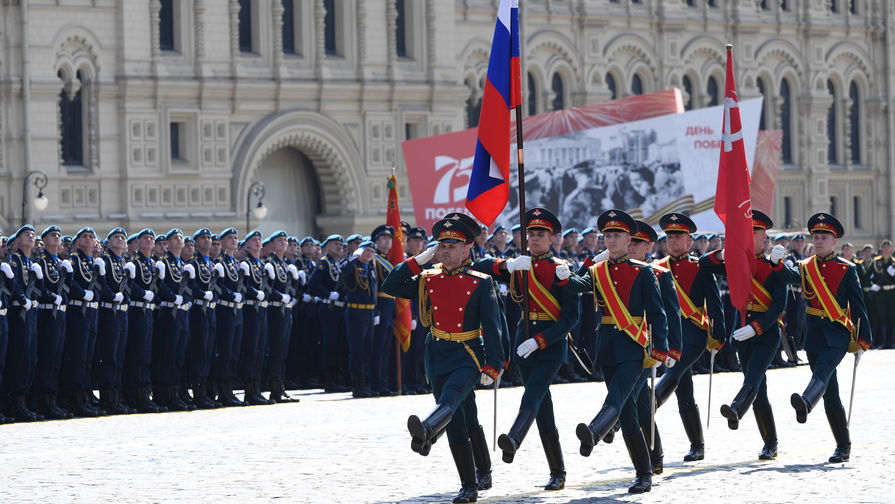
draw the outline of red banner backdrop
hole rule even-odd
[[[464,204],[476,145],[477,129],[473,128],[453,133],[405,141],[402,145],[411,193],[416,224],[430,231],[433,224],[449,212],[466,212]],[[604,103],[594,104],[532,116],[523,120],[524,137],[526,141],[567,134],[581,130],[684,112],[680,91],[674,88],[669,90],[624,98]],[[514,124],[511,134],[512,139],[516,138]]]

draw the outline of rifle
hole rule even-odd
[[[192,289],[188,286],[187,278],[188,274],[185,275],[181,269],[181,277],[176,294],[180,296],[185,300],[187,296],[192,297]],[[171,312],[171,316],[176,319],[177,311],[180,308],[175,307]]]
[[[87,287],[85,288],[85,292],[88,291],[94,292],[94,297],[95,295],[94,290],[99,276],[98,272],[92,271],[91,279],[88,283]],[[88,302],[84,301],[82,303],[81,310],[82,316],[86,316],[86,311],[88,306]],[[79,261],[79,269],[80,267],[80,259]],[[91,261],[91,267],[93,264]]]

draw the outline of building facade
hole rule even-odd
[[[405,139],[451,132],[476,124],[498,0],[0,0],[0,228],[15,228],[24,219],[39,226],[53,221],[73,230],[87,224],[103,229],[120,224],[128,229],[244,225],[248,210],[258,203],[247,195],[253,181],[264,183],[267,218],[250,224],[267,231],[282,228],[297,235],[366,232],[384,220],[387,196],[385,179],[395,166],[399,177],[399,193],[406,216],[412,218],[400,144]],[[895,207],[890,196],[895,188],[892,30],[895,6],[887,0],[520,0],[525,113],[537,113],[674,87],[681,88],[687,108],[716,105],[724,94],[724,43],[733,42],[740,98],[764,96],[763,129],[784,129],[783,167],[778,176],[773,217],[779,228],[801,228],[814,211],[831,211],[845,223],[851,239],[865,241],[893,235]],[[47,174],[48,209],[38,212],[29,203],[38,190],[26,174],[38,170]]]

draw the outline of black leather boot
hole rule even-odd
[[[211,401],[207,395],[206,388],[206,384],[194,384],[192,388],[193,392],[195,406],[199,409],[212,409],[216,408],[216,407],[213,401]]]
[[[657,408],[666,402],[671,396],[677,388],[679,381],[676,377],[669,373],[665,373],[655,385],[656,408]]]
[[[68,419],[73,418],[73,414],[58,406],[56,394],[51,392],[44,395],[43,400],[43,409],[42,414],[48,419]]]
[[[285,390],[283,387],[282,382],[275,380],[271,380],[270,384],[270,388],[269,401],[276,403],[280,403],[285,402],[283,396]]]
[[[100,389],[100,405],[108,414],[113,415],[127,414],[130,410],[116,400],[113,389]]]
[[[498,439],[498,445],[502,451],[502,460],[506,463],[512,463],[516,452],[524,439],[535,418],[535,413],[530,410],[520,410],[510,430],[507,434],[501,434]]]
[[[27,406],[24,395],[12,397],[10,411],[13,417],[19,422],[31,422],[44,420],[43,416],[30,410]]]
[[[473,452],[470,441],[467,440],[463,443],[450,447],[460,478],[462,487],[458,494],[453,500],[454,503],[469,503],[477,501],[478,494],[478,490]]]
[[[483,427],[480,425],[476,428],[469,431],[469,436],[475,464],[477,485],[478,490],[486,490],[492,488],[492,467],[490,455]]]
[[[220,402],[225,406],[231,407],[240,406],[245,406],[248,404],[238,399],[233,393],[232,382],[226,381],[221,383],[221,391],[219,397]]]
[[[648,446],[641,431],[637,430],[635,434],[631,435],[622,434],[636,472],[636,478],[635,482],[628,490],[629,493],[640,493],[649,492],[651,488],[652,478],[652,468],[650,460],[650,455]]]
[[[805,423],[807,420],[807,416],[812,410],[824,393],[826,389],[826,385],[820,380],[813,376],[810,381],[803,394],[792,393],[791,398],[791,404],[796,412],[796,418],[798,423]]]
[[[602,440],[605,444],[611,444],[614,440],[615,433],[617,433],[620,429],[620,423],[617,421],[609,431],[605,435]]]
[[[182,400],[179,389],[179,385],[168,385],[164,386],[157,386],[156,389],[157,393],[155,395],[158,404],[163,405],[169,409],[169,411],[191,411],[193,408]]]
[[[662,446],[661,438],[659,434],[658,426],[657,425],[652,433],[654,437],[653,447],[650,451],[650,459],[652,467],[652,473],[656,475],[662,474],[663,470],[664,454]],[[642,419],[640,426],[648,447],[650,443],[651,429],[649,418]]]
[[[689,452],[684,457],[683,461],[696,461],[704,459],[704,439],[698,407],[695,407],[691,410],[680,413],[684,428],[690,442],[691,447]]]
[[[103,410],[95,408],[88,403],[87,394],[85,391],[80,391],[72,393],[70,401],[75,416],[84,417],[94,417],[105,416],[106,412]]]
[[[428,455],[428,450],[450,421],[453,416],[453,412],[448,405],[438,404],[434,410],[422,421],[415,415],[410,416],[407,423],[409,431],[412,437],[411,446],[412,450],[423,455]]]
[[[542,442],[550,471],[550,478],[545,486],[545,490],[555,491],[564,489],[566,474],[562,452],[559,440],[558,429],[548,433],[540,433],[541,440]]]
[[[826,414],[837,445],[833,455],[829,459],[829,463],[841,463],[849,461],[851,444],[849,431],[845,409],[843,408],[831,412],[827,410]]]
[[[764,444],[759,456],[759,460],[772,460],[776,458],[777,454],[778,438],[772,409],[769,405],[762,408],[754,407],[753,412]]]
[[[114,396],[114,400],[116,404],[120,406],[126,413],[124,414],[133,414],[138,412],[135,408],[131,408],[125,401],[123,397],[123,393],[122,388],[118,387],[112,389]]]
[[[260,392],[260,388],[258,382],[254,382],[245,383],[246,390],[245,394],[246,400],[250,405],[266,405],[270,404],[267,399],[263,397]]]
[[[586,457],[591,454],[594,446],[613,428],[619,417],[619,411],[613,406],[604,404],[601,409],[589,425],[580,422],[576,428],[576,434],[580,441],[580,447],[579,451],[581,455]]]
[[[357,375],[352,377],[352,396],[355,398],[367,398],[371,397],[370,391],[364,386],[364,382],[365,378],[363,375]]]
[[[720,409],[721,414],[728,420],[728,427],[732,430],[737,430],[739,425],[739,421],[752,404],[757,394],[757,390],[750,384],[744,384],[739,391],[730,405],[722,405]]]

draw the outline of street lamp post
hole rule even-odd
[[[48,198],[44,195],[43,190],[46,186],[48,182],[48,177],[44,172],[37,170],[27,174],[23,182],[22,213],[22,225],[26,225],[26,216],[27,188],[30,180],[38,191],[38,195],[34,198],[33,203],[35,209],[39,211],[45,210],[48,205]]]
[[[256,220],[263,220],[266,216],[268,211],[267,207],[263,205],[263,199],[265,195],[265,187],[261,182],[255,181],[250,186],[247,193],[246,222],[246,228],[245,233],[248,233],[250,224],[250,216],[254,216]],[[257,200],[257,204],[255,208],[251,208],[251,198],[254,194]]]

